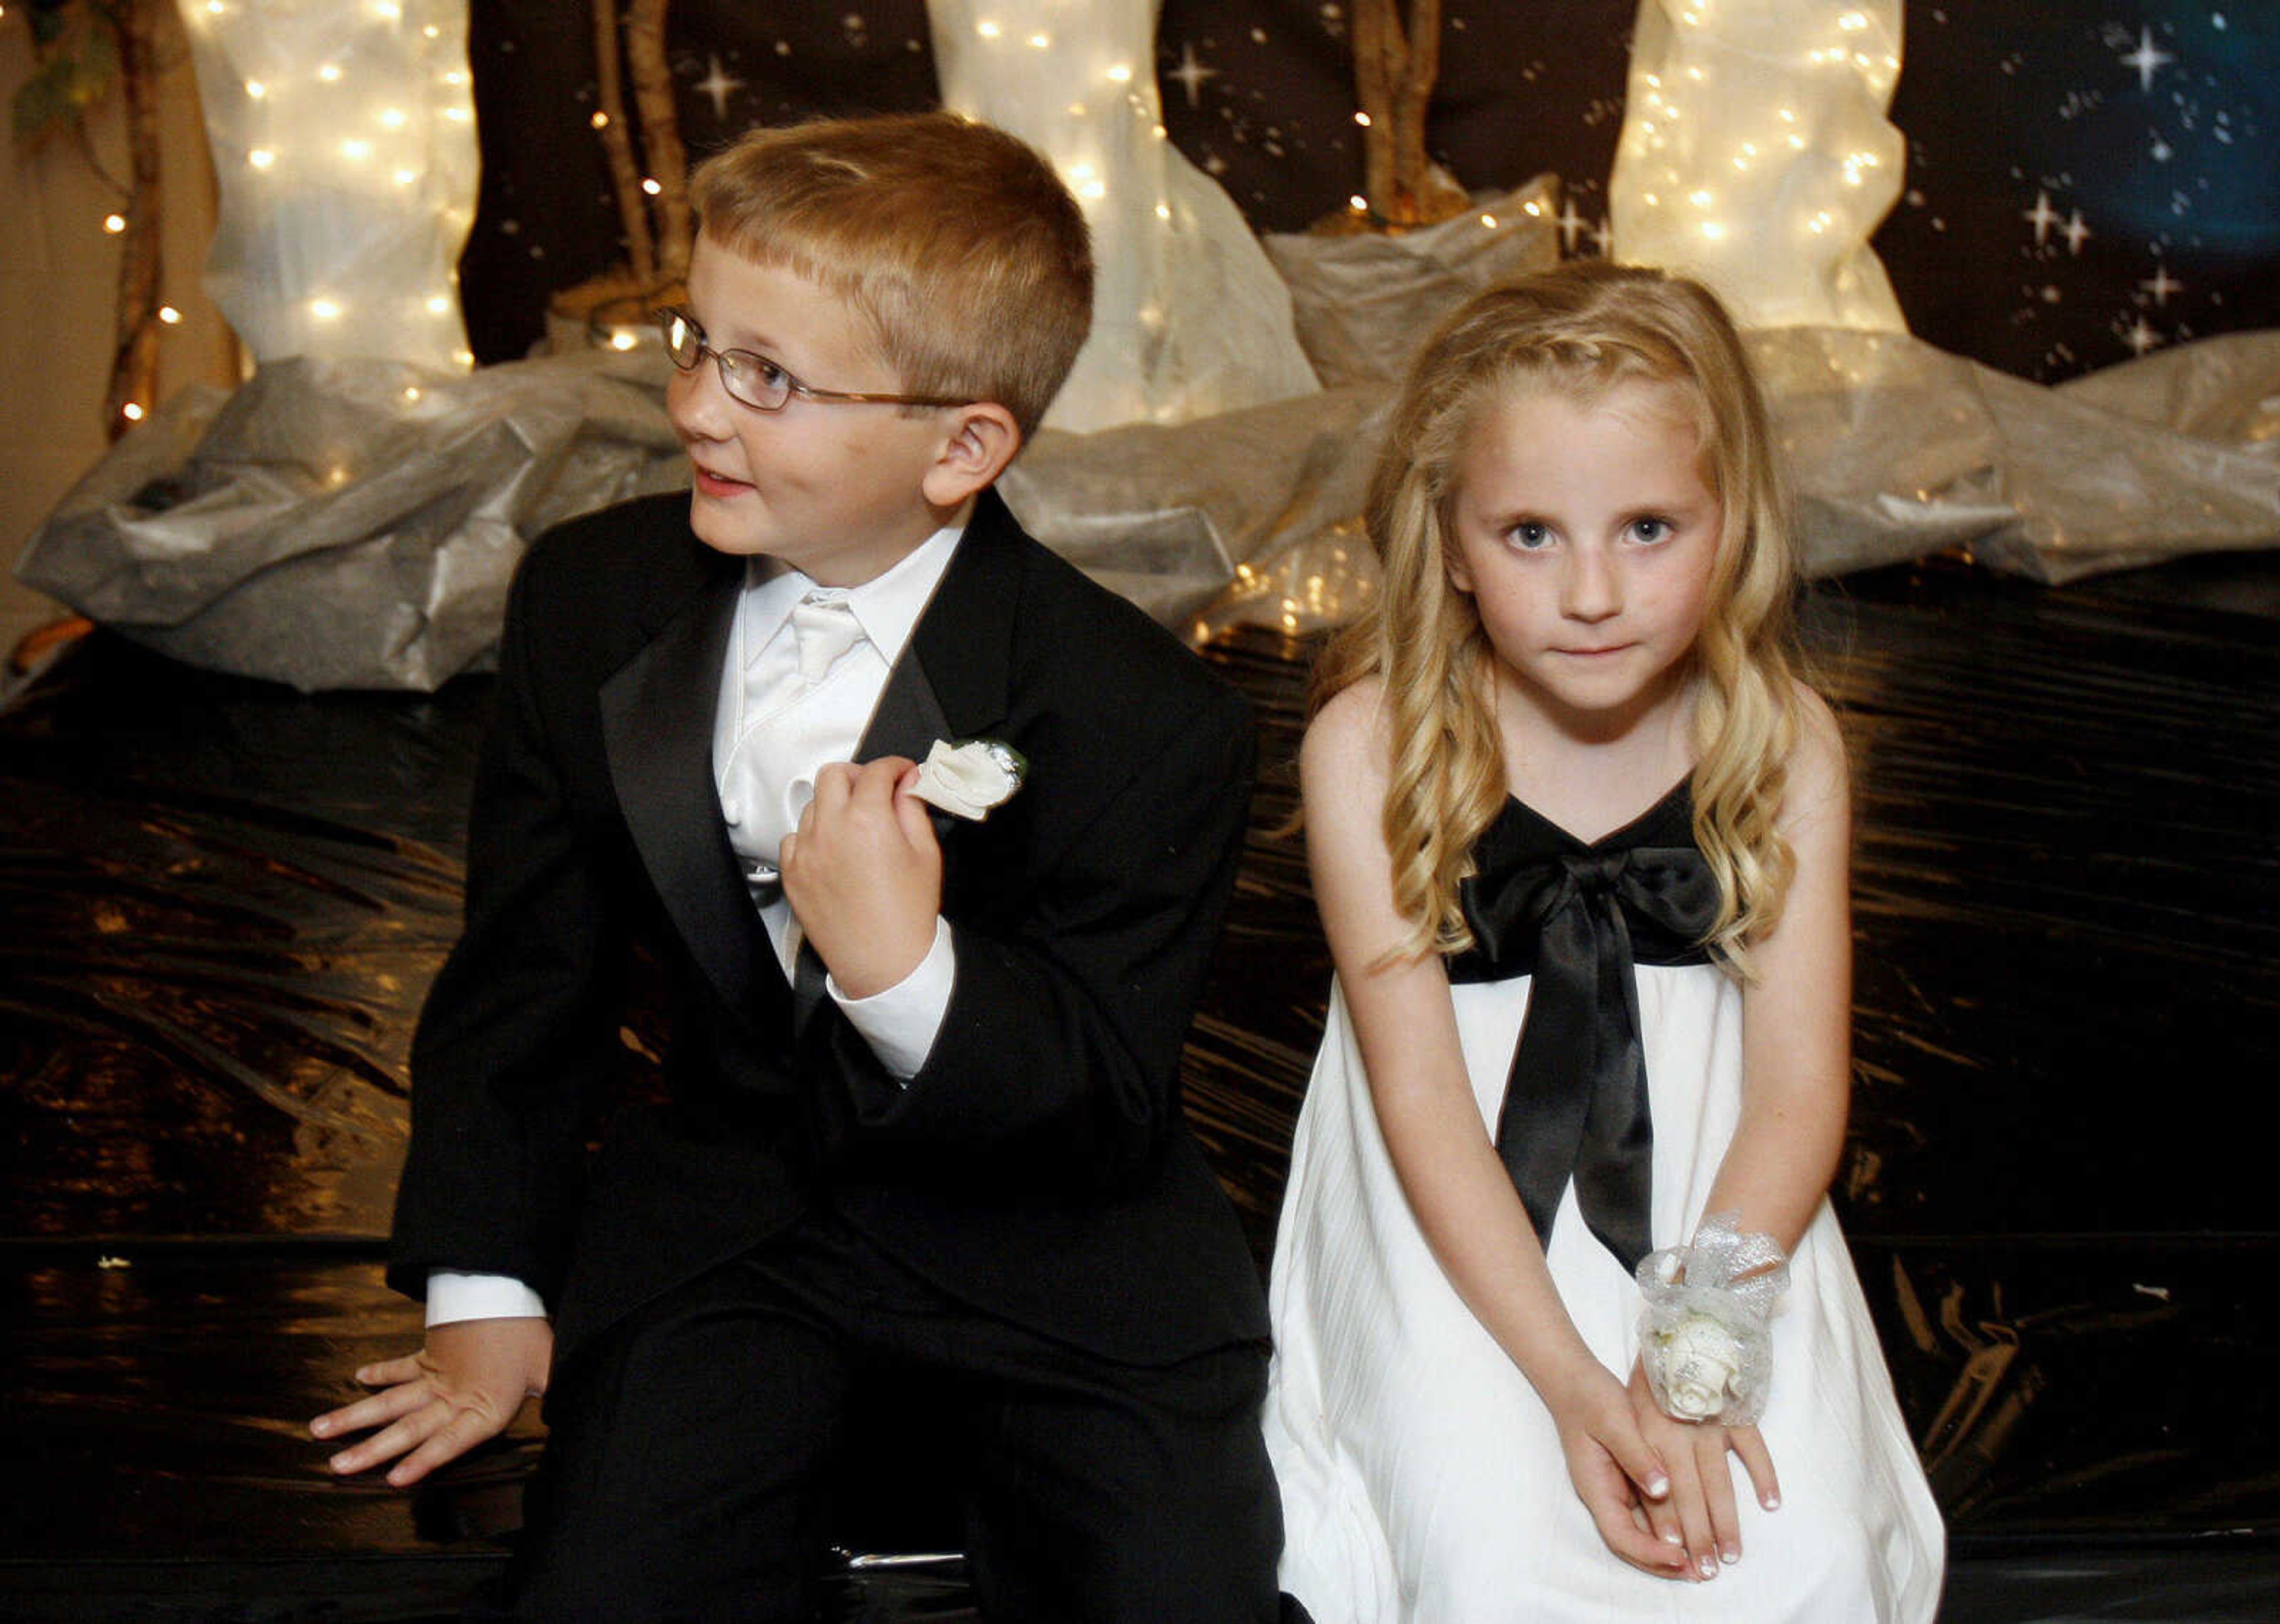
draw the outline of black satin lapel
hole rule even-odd
[[[856,753],[859,761],[896,755],[923,762],[936,740],[955,743],[987,735],[1005,716],[1014,614],[1019,602],[1018,529],[995,490],[983,492],[958,549],[890,676]],[[949,838],[961,820],[938,810],[932,818],[938,837]]]
[[[921,666],[914,646],[906,646],[888,678],[857,751],[857,759],[865,761],[896,754],[923,762],[934,740],[950,738],[951,727],[934,689]]]
[[[714,711],[736,595],[735,578],[696,596],[656,637],[604,684],[600,697],[602,727],[611,774],[628,828],[653,884],[689,949],[730,1009],[751,1024],[781,1017],[790,997],[739,873],[722,823],[711,760]]]
[[[918,666],[931,687],[947,726],[939,735],[958,740],[987,735],[1005,717],[1010,687],[1013,636],[1021,598],[1021,534],[996,491],[984,491],[943,580],[914,628],[906,655],[916,654]],[[920,741],[918,755],[922,758],[927,741]]]

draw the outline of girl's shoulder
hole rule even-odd
[[[1373,673],[1355,681],[1325,701],[1307,726],[1301,750],[1302,772],[1327,771],[1343,775],[1364,772],[1382,781],[1389,756],[1384,682],[1382,674]]]
[[[1784,822],[1815,813],[1832,805],[1842,806],[1849,800],[1849,768],[1841,728],[1830,704],[1815,689],[1800,680],[1791,679],[1791,707],[1797,725],[1785,766]]]

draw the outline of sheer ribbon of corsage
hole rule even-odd
[[[1641,1260],[1635,1275],[1644,1297],[1641,1323],[1641,1361],[1654,1397],[1664,1412],[1679,1420],[1737,1426],[1754,1424],[1763,1413],[1772,1376],[1769,1321],[1787,1289],[1789,1270],[1783,1250],[1767,1234],[1737,1232],[1737,1214],[1721,1213],[1705,1219],[1691,1244],[1659,1249]]]

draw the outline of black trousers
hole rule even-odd
[[[1257,1423],[1266,1374],[1262,1349],[1230,1346],[1160,1369],[1117,1365],[989,1316],[947,1297],[828,1214],[819,1214],[632,1315],[558,1372],[545,1404],[550,1441],[527,1497],[526,1532],[509,1580],[511,1617],[548,1620],[805,1620],[813,1618],[830,1481],[850,1395],[867,1379],[922,1374],[945,1395],[962,1461],[967,1550],[985,1618],[1048,1624],[1273,1624],[1278,1611],[1279,1503]]]

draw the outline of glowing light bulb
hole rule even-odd
[[[1483,213],[1479,218],[1480,223],[1483,227],[1492,229],[1496,227],[1497,224],[1496,217],[1490,213]]]
[[[408,116],[402,109],[389,108],[382,111],[379,116],[379,121],[383,127],[393,130],[404,128],[408,121]]]
[[[609,343],[612,349],[620,351],[628,351],[635,348],[639,341],[635,335],[629,330],[619,329],[612,333]]]
[[[1105,182],[1098,179],[1086,183],[1078,189],[1080,196],[1090,201],[1098,201],[1106,196],[1107,188]]]
[[[343,71],[337,64],[327,63],[320,67],[316,76],[321,81],[327,83],[336,82],[343,77]]]
[[[245,92],[249,98],[258,100],[264,99],[268,92],[265,82],[258,81],[247,81],[244,86]]]
[[[162,305],[157,312],[158,318],[162,323],[169,326],[179,325],[183,319],[178,309],[170,305]]]
[[[1159,220],[1169,221],[1172,218],[1172,212],[1167,204],[1160,202],[1154,207],[1154,212]]]
[[[400,167],[394,171],[391,179],[397,187],[408,187],[416,183],[420,177],[417,171],[409,167]]]
[[[442,295],[429,297],[426,302],[425,307],[431,314],[446,314],[450,309],[450,301]]]
[[[653,196],[661,194],[662,189],[661,183],[652,177],[645,177],[641,183],[642,189],[646,194]]]
[[[127,226],[127,221],[123,215],[114,212],[105,216],[103,226],[105,232],[112,235],[119,235],[124,233]]]
[[[1050,35],[1043,32],[1036,32],[1028,36],[1027,43],[1034,49],[1042,50],[1049,49],[1051,43]]]
[[[976,23],[976,33],[982,38],[994,40],[1001,36],[1003,31],[1001,26],[994,20],[983,19]]]
[[[273,167],[276,159],[276,152],[268,149],[257,148],[248,151],[248,163],[257,170],[266,171]]]
[[[1530,200],[1523,204],[1522,212],[1531,217],[1540,218],[1543,213],[1543,206],[1537,201]]]
[[[129,401],[121,407],[121,416],[132,422],[140,422],[145,415],[145,410],[139,403]]]
[[[311,301],[309,307],[310,312],[317,320],[328,321],[337,319],[342,313],[342,306],[331,298],[320,296]]]
[[[611,121],[608,113],[597,111],[590,116],[589,122],[591,127],[597,131],[606,128]]]
[[[373,148],[369,142],[359,138],[351,138],[342,142],[340,150],[343,157],[351,161],[360,162],[371,157]]]
[[[1368,206],[1367,200],[1362,196],[1358,194],[1350,196],[1349,207],[1354,212],[1367,212]]]
[[[441,75],[441,82],[448,86],[456,88],[466,85],[469,81],[469,75],[466,71],[454,69]]]
[[[1372,116],[1366,111],[1358,111],[1352,115],[1355,124],[1365,128],[1371,127],[1373,123]]]
[[[422,393],[416,386],[407,386],[403,392],[403,398],[408,403],[418,403],[422,397]]]
[[[1106,76],[1110,81],[1119,83],[1128,83],[1133,76],[1133,71],[1129,65],[1120,63],[1112,65],[1106,71]]]

